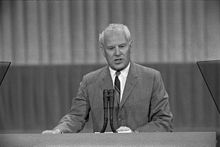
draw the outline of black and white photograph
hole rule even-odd
[[[121,146],[175,147],[220,147],[220,0],[0,0],[0,146],[9,147],[61,147],[84,146]]]

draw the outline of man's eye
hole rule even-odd
[[[112,46],[108,47],[109,50],[113,50],[114,48],[114,46]]]
[[[125,44],[121,44],[123,45],[119,45],[119,48],[122,48],[126,46]]]

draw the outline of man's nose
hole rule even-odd
[[[115,53],[116,55],[120,55],[120,50],[118,46],[116,46],[115,49]]]

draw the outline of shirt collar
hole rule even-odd
[[[130,65],[130,61],[126,68],[120,71],[120,75],[119,76],[123,75],[121,76],[126,77],[127,77],[129,71]],[[114,79],[116,71],[117,70],[113,70],[109,65],[109,68],[112,79]]]

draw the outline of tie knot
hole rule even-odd
[[[116,71],[116,76],[119,76],[120,75],[120,71]]]

